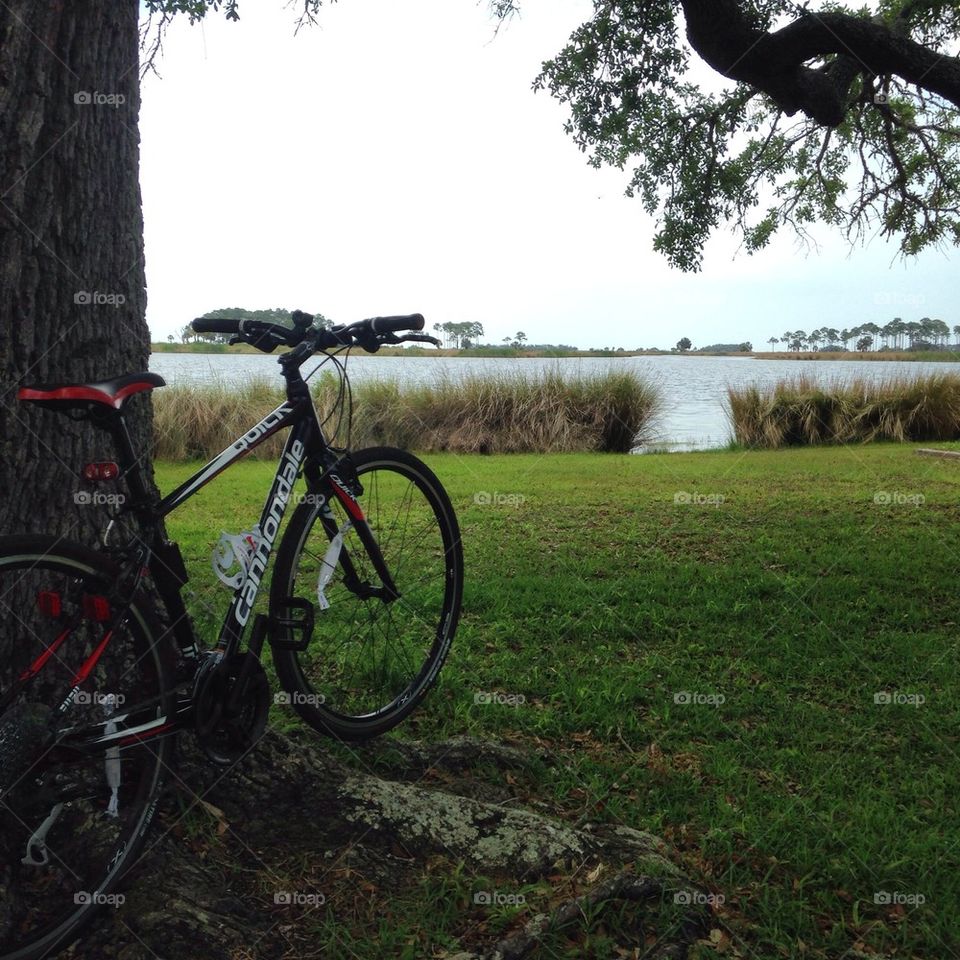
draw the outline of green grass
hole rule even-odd
[[[751,386],[727,388],[727,413],[737,442],[745,446],[774,448],[794,445],[861,442],[877,440],[951,440],[960,438],[960,376],[952,373],[936,373],[912,378],[899,376],[876,382],[857,378],[824,384],[805,376],[794,379],[783,379],[769,387]]]
[[[957,463],[917,457],[909,444],[760,451],[728,451],[647,457],[605,455],[425,456],[448,488],[462,524],[467,573],[463,622],[438,687],[398,735],[436,740],[466,733],[548,750],[553,759],[526,791],[573,821],[614,821],[659,833],[679,850],[683,869],[725,900],[714,920],[741,956],[837,958],[856,949],[898,958],[954,956],[960,949],[958,934],[958,700]],[[174,514],[169,529],[181,539],[195,583],[210,581],[209,552],[221,528],[236,532],[255,521],[273,468],[247,462]],[[456,936],[448,899],[468,896],[468,881],[455,877],[433,898],[416,889],[391,901],[390,943],[419,944],[409,956],[431,956],[427,948]],[[368,932],[351,944],[355,956],[374,958],[378,932],[372,912]],[[520,706],[475,704],[477,691],[523,695]],[[160,464],[157,477],[165,490],[188,474],[190,466]],[[926,900],[901,907],[874,902],[885,891]],[[874,703],[875,694],[924,698],[922,705]],[[541,956],[612,956],[557,947]],[[693,956],[715,956],[715,950],[699,946]]]

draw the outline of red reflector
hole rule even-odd
[[[103,622],[110,619],[110,606],[106,597],[99,595],[95,595],[85,594],[83,598],[83,609],[84,617],[87,619]]]
[[[45,615],[54,618],[59,618],[62,611],[62,605],[59,593],[52,591],[40,591],[37,595],[37,601],[40,611]]]
[[[114,480],[119,476],[119,467],[117,463],[109,461],[107,462],[96,462],[88,463],[84,468],[82,474],[85,479],[92,482]]]

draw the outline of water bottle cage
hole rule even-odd
[[[241,587],[246,580],[251,562],[262,536],[258,525],[251,530],[235,535],[222,532],[212,556],[212,568],[219,580],[226,586],[235,590]]]

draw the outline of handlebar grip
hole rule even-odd
[[[410,330],[422,330],[425,325],[425,320],[422,314],[417,313],[410,315],[381,317],[371,318],[369,322],[371,331],[375,334],[391,333]]]
[[[239,331],[240,320],[236,318],[198,318],[191,321],[191,326],[194,331],[198,333],[214,333],[237,334]]]

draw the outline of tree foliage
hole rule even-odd
[[[235,307],[231,308],[220,308],[208,312],[203,315],[203,319],[250,319],[286,325],[292,325],[292,311],[286,308],[269,308],[254,310]],[[332,324],[322,313],[314,313],[314,325],[328,329]]]
[[[739,343],[717,343],[698,348],[697,353],[712,354],[739,353],[749,353],[753,351],[753,346],[751,342],[747,341]]]
[[[484,333],[483,325],[478,322],[455,322],[434,323],[433,328],[435,332],[441,335],[445,346],[456,348],[469,348],[475,345]]]
[[[731,223],[750,252],[764,247],[785,224],[807,238],[810,225],[819,220],[843,229],[853,241],[875,230],[899,238],[901,251],[908,255],[945,242],[960,243],[960,165],[958,159],[960,64],[956,57],[959,5],[935,0],[883,0],[854,9],[836,3],[810,3],[801,8],[784,0],[682,0],[632,0],[616,3],[595,0],[594,17],[575,32],[566,47],[545,65],[536,83],[570,106],[569,133],[595,166],[611,165],[630,170],[627,194],[639,196],[648,212],[659,217],[654,246],[681,270],[698,269],[705,241],[718,226]],[[731,83],[714,93],[691,77],[693,51]]]
[[[825,327],[815,329],[808,333],[802,330],[784,332],[780,337],[787,349],[798,352],[802,350],[827,351],[846,349],[851,341],[855,342],[857,350],[869,349],[872,345],[882,349],[905,350],[948,349],[951,329],[942,319],[924,317],[917,321],[906,322],[898,316],[882,326],[869,322],[847,329],[841,330]],[[954,326],[953,334],[960,334],[960,328]],[[858,345],[869,339],[866,348]]]
[[[271,308],[255,310],[235,307],[231,308],[219,308],[203,314],[202,319],[251,319],[274,323],[288,326],[292,326],[292,311],[285,308]],[[230,334],[208,333],[197,334],[188,323],[182,328],[180,336],[183,343],[198,340],[210,342],[228,343],[230,338]],[[320,313],[314,313],[314,325],[325,328],[330,328],[332,322]]]

